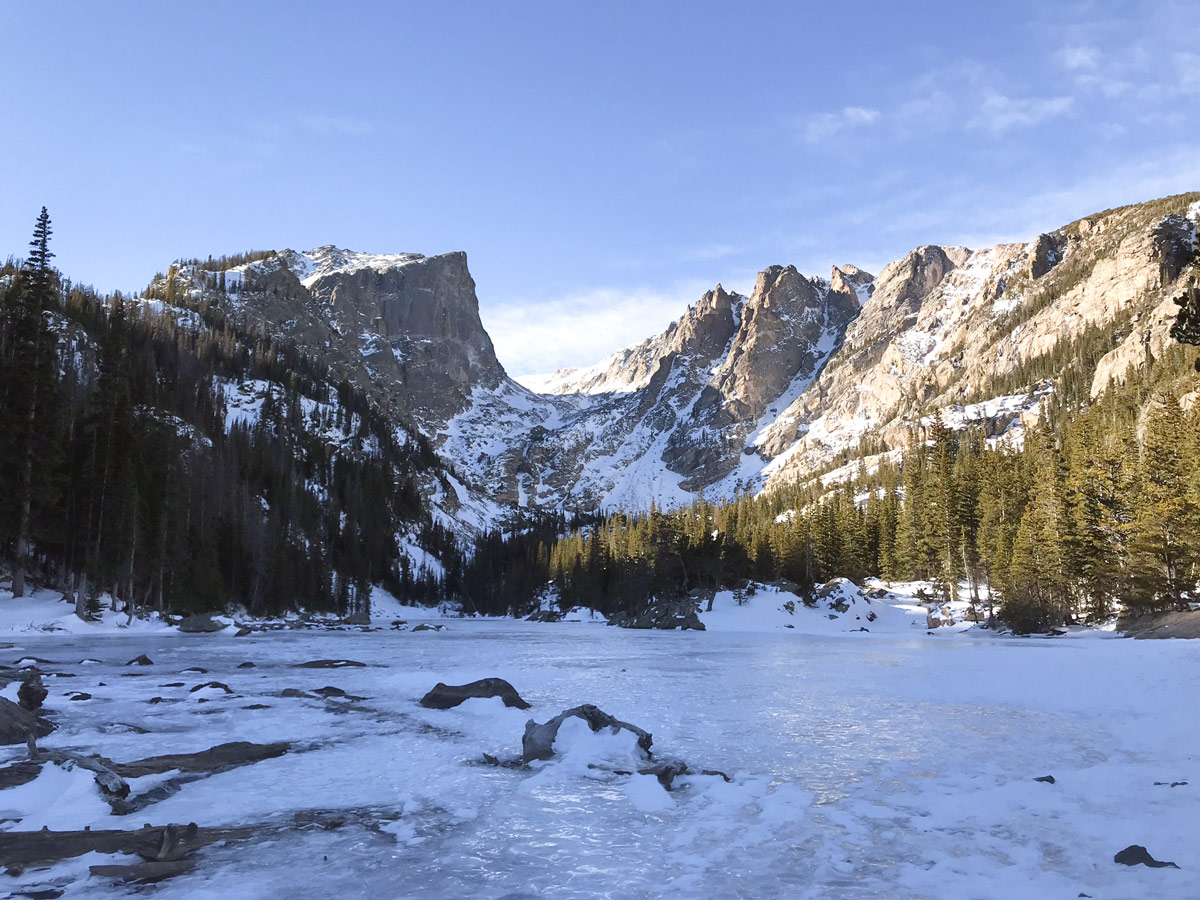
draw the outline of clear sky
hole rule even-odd
[[[1106,207],[1200,187],[1200,2],[1053,2],[589,2],[36,2],[0,0],[0,91],[5,125],[0,143],[0,255],[22,255],[40,205],[50,207],[60,268],[104,290],[139,289],[174,258],[260,248],[340,246],[377,252],[467,251],[485,323],[512,375],[588,363],[662,328],[716,282],[746,291],[760,268],[780,262],[826,277],[831,264],[851,262],[873,271],[922,243],[982,245],[1024,238]]]

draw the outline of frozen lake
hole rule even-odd
[[[161,898],[569,898],[730,897],[757,898],[1011,898],[1016,897],[1173,898],[1200,896],[1200,714],[1200,645],[1186,641],[1058,640],[852,634],[637,632],[592,625],[450,621],[445,632],[284,632],[239,638],[169,634],[94,638],[13,636],[9,664],[28,654],[54,661],[41,668],[77,677],[46,680],[61,729],[42,743],[122,760],[201,749],[227,741],[292,741],[293,753],[193,782],[128,817],[113,817],[84,772],[47,768],[35,783],[0,792],[2,829],[137,828],[144,822],[212,825],[290,820],[298,810],[360,810],[387,822],[382,832],[359,827],[284,832],[268,840],[209,848],[195,872],[150,889]],[[621,776],[588,767],[620,756],[608,738],[577,741],[564,757],[532,771],[478,765],[481,755],[518,756],[524,722],[589,702],[654,734],[654,751],[733,776],[684,778],[670,795],[649,776]],[[488,676],[505,677],[533,705],[529,712],[503,708],[498,700],[473,700],[450,711],[423,710],[416,702],[437,681],[457,684]],[[68,897],[122,896],[134,890],[86,877],[88,859],[0,881],[0,893],[56,881]],[[1137,843],[1181,869],[1116,866],[1113,853]],[[275,696],[285,688],[311,690],[328,685],[367,699],[355,702]],[[294,664],[317,658],[360,659],[367,668],[300,670]],[[188,689],[213,678],[230,686],[233,694]],[[143,652],[154,660],[152,668],[123,665]],[[65,702],[66,691],[89,691],[89,701]],[[23,748],[7,748],[6,761],[24,757]]]

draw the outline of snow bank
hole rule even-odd
[[[0,633],[25,633],[36,632],[87,635],[146,633],[166,633],[178,630],[152,612],[147,618],[135,618],[130,622],[127,614],[108,610],[107,597],[102,597],[105,606],[96,621],[84,621],[75,615],[74,604],[62,601],[60,592],[49,590],[36,590],[23,598],[14,598],[10,590],[0,589]]]
[[[815,606],[806,606],[800,596],[780,586],[754,584],[745,591],[720,591],[715,595],[712,610],[701,609],[699,615],[708,631],[754,632],[787,629],[804,634],[822,634],[856,632],[904,634],[925,629],[925,608],[895,604],[886,599],[869,599],[858,586],[846,579],[838,578],[817,589]]]

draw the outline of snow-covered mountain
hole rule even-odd
[[[979,249],[927,245],[890,264],[876,278],[852,266],[834,267],[828,279],[805,276],[789,265],[765,268],[748,298],[717,285],[663,332],[591,366],[515,381],[507,375],[478,316],[479,303],[464,253],[374,255],[325,246],[305,253],[287,250],[224,267],[208,262],[174,267],[154,292],[213,306],[235,319],[296,343],[373,396],[382,408],[425,432],[456,476],[455,496],[434,498],[457,521],[476,530],[498,521],[510,507],[587,508],[683,503],[702,491],[710,497],[757,489],[827,471],[847,456],[903,451],[913,423],[939,409],[950,425],[981,424],[991,435],[1017,434],[1056,379],[1046,366],[1090,335],[1101,351],[1092,391],[1163,352],[1182,268],[1194,257],[1200,199],[1194,193],[1100,213],[1026,242]]]

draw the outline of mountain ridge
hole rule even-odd
[[[687,503],[699,493],[731,495],[808,477],[860,449],[886,453],[904,447],[913,424],[935,409],[949,410],[954,421],[974,419],[995,437],[1019,440],[1022,427],[1035,418],[1042,377],[1008,383],[1068,340],[1099,327],[1121,336],[1096,364],[1092,392],[1165,345],[1170,292],[1195,250],[1200,194],[1186,194],[1094,214],[1027,241],[979,249],[925,244],[872,276],[851,265],[832,267],[829,279],[802,275],[793,265],[764,268],[748,297],[716,285],[661,332],[589,366],[515,380],[507,375],[479,318],[479,301],[465,254],[363,254],[327,245],[305,253],[285,251],[217,273],[183,265],[152,285],[151,294],[165,294],[171,278],[188,297],[298,343],[389,409],[412,416],[465,486],[476,511],[471,527],[483,530],[513,508],[592,509]]]

